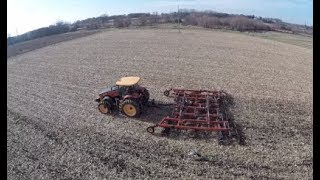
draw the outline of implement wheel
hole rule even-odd
[[[168,97],[170,93],[170,91],[169,90],[165,90],[164,93],[164,95]]]
[[[128,99],[125,100],[121,103],[119,104],[119,108],[122,114],[126,115],[128,117],[137,117],[141,114],[141,110],[140,105],[138,102]]]
[[[148,132],[152,134],[154,133],[155,129],[154,130],[155,126],[151,126],[147,128],[147,132]]]
[[[103,114],[108,114],[111,112],[110,108],[111,110],[111,106],[108,102],[104,101],[101,101],[98,106],[99,111]]]

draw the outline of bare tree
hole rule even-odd
[[[148,19],[148,17],[144,15],[139,18],[140,24],[139,22],[140,26],[143,26],[147,25]]]
[[[128,27],[131,23],[131,20],[128,18],[116,18],[114,21],[114,26],[118,28]]]

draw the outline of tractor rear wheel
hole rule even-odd
[[[106,101],[101,101],[98,106],[99,111],[103,114],[107,114],[111,112],[111,105]]]
[[[138,117],[141,113],[141,108],[139,103],[135,101],[130,99],[127,99],[125,100],[119,104],[119,108],[122,114],[126,115],[128,117]]]

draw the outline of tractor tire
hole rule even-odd
[[[142,99],[142,103],[145,104],[147,103],[150,97],[150,94],[148,90],[146,89],[145,89],[142,94],[143,94]]]
[[[122,114],[128,117],[138,117],[141,113],[141,107],[139,103],[135,101],[130,99],[127,99],[125,100],[119,104],[119,108]]]
[[[99,111],[103,114],[107,114],[111,113],[111,106],[109,102],[105,101],[101,101],[98,106]]]

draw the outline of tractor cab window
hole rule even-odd
[[[134,86],[129,86],[127,89],[127,91],[132,91],[134,88]]]
[[[112,85],[111,90],[118,90],[119,88],[119,86],[113,86]]]
[[[118,86],[118,90],[121,95],[122,96],[126,94],[127,88],[128,87],[122,86]]]

